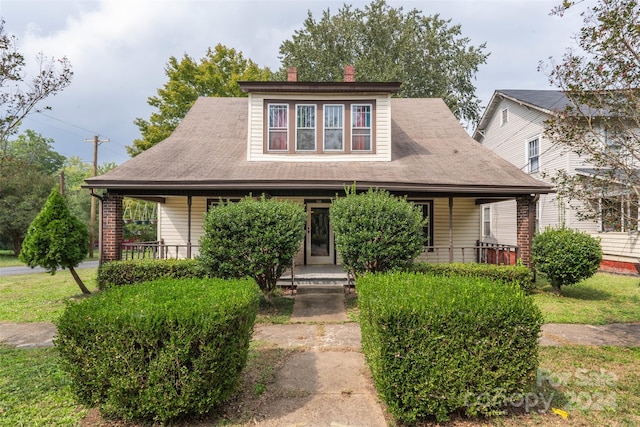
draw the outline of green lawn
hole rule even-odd
[[[556,295],[551,292],[551,286],[543,279],[538,279],[538,288],[532,297],[543,312],[545,323],[565,323],[604,324],[622,322],[640,322],[640,278],[602,273],[598,273],[591,278],[574,285],[562,287],[562,295]]]
[[[24,265],[23,263],[19,261],[17,257],[13,254],[13,251],[7,250],[0,250],[0,267],[4,267],[17,266]]]

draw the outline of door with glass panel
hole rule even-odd
[[[306,248],[306,264],[334,264],[334,236],[330,225],[329,210],[330,204],[326,203],[307,203],[307,225]]]

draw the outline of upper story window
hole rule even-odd
[[[344,148],[344,105],[337,105],[329,104],[324,106],[324,132],[323,136],[324,146],[324,150],[338,150],[342,151]]]
[[[375,101],[355,102],[346,100],[342,101],[313,101],[265,100],[264,153],[309,154],[336,153],[351,154],[375,154],[376,150],[375,135]]]
[[[352,112],[351,147],[352,151],[371,151],[371,105],[354,104],[352,107]]]
[[[501,112],[501,126],[503,126],[508,123],[509,119],[509,112],[508,108],[504,108]]]
[[[316,105],[296,105],[296,151],[315,151],[316,147]]]
[[[268,149],[273,150],[284,151],[288,150],[288,104],[268,104]]]
[[[539,172],[540,166],[540,138],[538,137],[527,140],[527,158],[529,173],[534,173]]]

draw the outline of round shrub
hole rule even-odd
[[[332,202],[330,210],[331,219],[335,234],[335,243],[342,259],[343,265],[358,276],[368,272],[381,272],[408,267],[420,253],[424,251],[424,243],[423,228],[425,224],[422,212],[404,198],[396,197],[384,190],[370,189],[365,193],[356,194],[355,187],[347,187],[345,198],[337,198]]]
[[[555,291],[560,292],[562,286],[574,284],[590,277],[597,271],[602,260],[602,252],[599,240],[584,232],[564,227],[556,229],[547,227],[544,232],[538,234],[534,237],[532,245],[532,260],[535,268],[546,275]]]
[[[55,343],[62,357],[64,369],[70,374],[73,390],[83,405],[98,407],[105,416],[165,422],[178,418],[205,414],[232,395],[239,384],[241,372],[246,364],[248,349],[257,310],[259,292],[254,282],[248,279],[229,281],[218,279],[198,279],[170,280],[166,279],[131,286],[115,287],[78,303],[70,303],[57,322],[58,336]]]
[[[401,422],[410,423],[434,417],[439,421],[446,421],[452,413],[462,413],[468,416],[500,414],[504,411],[505,397],[521,395],[531,391],[538,365],[538,338],[542,323],[542,315],[529,296],[517,287],[478,278],[409,273],[363,275],[358,284],[362,346],[377,389],[385,402],[390,413]]]

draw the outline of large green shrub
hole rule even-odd
[[[157,259],[155,260],[136,260],[116,261],[103,264],[99,266],[97,273],[97,282],[99,290],[105,290],[115,286],[129,285],[164,278],[178,279],[191,278],[202,278],[207,276],[199,261],[195,259]]]
[[[331,219],[335,234],[335,243],[342,259],[343,265],[358,276],[368,272],[379,272],[408,267],[424,249],[423,228],[425,224],[421,211],[405,199],[390,195],[386,190],[370,189],[366,193],[356,194],[355,187],[345,188],[346,197],[336,199],[332,202],[330,210]]]
[[[440,421],[446,420],[455,411],[469,416],[498,414],[504,409],[505,399],[528,392],[532,386],[538,364],[538,338],[542,322],[542,315],[529,296],[516,287],[484,279],[411,273],[364,275],[358,282],[362,346],[377,389],[392,415],[400,421],[409,423],[435,416]]]
[[[562,286],[570,285],[591,277],[598,269],[602,260],[602,252],[599,240],[584,232],[564,227],[555,229],[548,226],[543,232],[536,235],[533,240],[532,247],[532,260],[535,268],[546,275],[555,291],[560,292]]]
[[[526,266],[499,265],[471,263],[457,263],[435,264],[419,262],[414,264],[411,271],[449,276],[459,276],[483,278],[518,286],[529,293],[534,287],[532,271]]]
[[[86,294],[90,293],[74,269],[86,257],[89,244],[89,233],[87,227],[79,220],[71,214],[64,199],[58,190],[52,190],[43,208],[30,225],[22,245],[19,259],[30,267],[41,266],[53,275],[58,268],[68,268],[82,292]]]
[[[222,279],[161,280],[129,286],[115,287],[78,303],[70,303],[57,322],[58,336],[55,342],[72,382],[72,387],[82,403],[90,407],[97,406],[107,416],[165,422],[181,417],[204,414],[230,397],[237,387],[248,355],[248,348],[257,311],[259,292],[254,282],[248,279],[226,281]]]
[[[200,252],[199,259],[207,272],[215,277],[241,277],[248,276],[254,278],[268,301],[272,301],[272,294],[278,280],[286,269],[290,267],[293,257],[300,248],[305,232],[306,214],[302,205],[290,202],[262,197],[257,200],[247,197],[236,203],[226,202],[212,208],[205,217],[204,234],[200,242]]]

